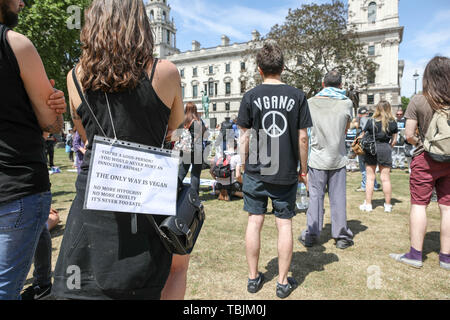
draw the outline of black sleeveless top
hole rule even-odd
[[[145,71],[140,82],[135,89],[116,93],[108,93],[108,100],[110,104],[111,114],[118,139],[150,146],[161,148],[165,138],[169,118],[171,111],[160,99],[153,88],[152,82],[158,59],[155,59],[150,79]],[[81,105],[77,108],[77,113],[80,117],[84,128],[85,128],[88,141],[92,141],[95,135],[103,136],[102,129],[109,138],[114,138],[114,132],[106,101],[105,93],[97,91],[95,92],[89,90],[85,92],[83,97],[79,83],[76,77],[74,68],[72,73],[73,79],[82,100]],[[90,157],[93,143],[89,143],[81,167],[82,172],[86,173],[89,169]],[[94,113],[102,128],[100,129],[87,105],[86,100]]]
[[[26,196],[51,190],[45,154],[43,134],[31,105],[29,98],[20,75],[19,65],[6,37],[8,28],[0,23],[0,204],[16,200]]]

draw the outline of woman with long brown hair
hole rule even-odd
[[[183,117],[180,78],[177,68],[168,61],[155,59],[153,55],[153,37],[143,0],[94,0],[85,14],[85,24],[81,33],[82,55],[79,64],[69,73],[67,80],[72,118],[86,146],[86,152],[76,184],[77,195],[72,204],[56,268],[52,293],[58,298],[69,299],[159,299],[170,270],[172,256],[165,248],[154,228],[144,216],[137,215],[137,232],[131,230],[131,214],[125,213],[96,211],[83,209],[90,159],[92,155],[92,142],[95,134],[160,148],[166,138],[166,133],[175,130],[182,123]],[[161,218],[155,216],[155,220],[159,223]]]
[[[394,117],[393,117],[390,103],[386,101],[380,101],[376,107],[376,110],[371,120],[368,121],[364,130],[363,135],[375,136],[376,155],[373,155],[366,152],[364,159],[366,166],[366,200],[360,207],[360,211],[373,212],[372,201],[377,166],[379,166],[383,190],[385,198],[384,209],[385,212],[392,212],[392,206],[391,202],[392,194],[392,188],[390,178],[390,173],[392,166],[392,150],[397,140],[398,128]]]
[[[427,229],[427,221],[426,210],[431,200],[433,189],[436,189],[441,218],[440,242],[441,246],[439,257],[441,267],[446,270],[450,270],[450,163],[436,161],[428,154],[424,147],[424,143],[434,116],[444,115],[447,119],[448,128],[443,127],[442,132],[448,131],[450,127],[450,61],[448,57],[437,56],[428,63],[423,76],[423,95],[417,95],[412,98],[405,114],[407,119],[405,133],[408,142],[416,147],[411,165],[410,185],[411,199],[410,222],[410,238],[411,244],[410,251],[405,254],[391,254],[392,259],[416,268],[423,267],[422,257],[423,245]],[[446,147],[447,151],[450,147],[449,136],[439,142]],[[445,121],[440,123],[445,127]],[[450,154],[444,154],[448,158]]]

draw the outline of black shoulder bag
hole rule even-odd
[[[368,135],[364,135],[364,136],[361,142],[361,145],[365,153],[370,155],[375,156],[377,153],[376,141],[375,136],[376,127],[375,125],[375,121],[376,120],[372,119],[373,130],[373,134],[372,136]]]

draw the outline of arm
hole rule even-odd
[[[75,109],[81,104],[81,99],[72,78],[72,69],[67,76],[67,87],[69,95],[69,106],[73,122],[76,129],[82,140],[87,146],[87,136],[80,117]],[[75,136],[73,142],[75,145]]]
[[[397,142],[398,134],[399,133],[395,133],[392,138],[391,141],[390,146],[391,144],[391,148],[394,148]]]
[[[63,127],[63,116],[53,109],[49,108],[48,103],[48,99],[53,95],[54,91],[50,82],[47,77],[42,61],[36,49],[29,39],[22,35],[9,30],[7,34],[7,39],[16,57],[20,70],[20,74],[31,103],[33,110],[35,113],[39,124],[42,130],[53,133],[59,133]]]
[[[247,159],[249,155],[249,146],[250,134],[250,130],[246,128],[239,127],[240,131],[240,151],[239,149],[241,161],[241,166],[239,167],[243,168],[243,171],[245,171],[245,164]]]
[[[307,187],[307,183],[308,159],[308,137],[307,130],[306,128],[304,129],[300,129],[299,132],[299,155],[301,166],[300,172],[299,175],[299,181],[304,183]]]
[[[416,120],[411,119],[407,119],[405,127],[405,137],[408,143],[409,143],[414,146],[415,146],[418,144],[419,140],[419,138],[415,133],[417,129],[418,125],[418,121]]]

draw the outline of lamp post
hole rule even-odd
[[[415,95],[417,95],[417,82],[419,78],[419,75],[416,69],[415,75],[414,73],[413,78],[415,82]]]

